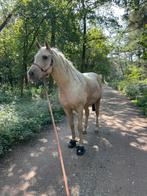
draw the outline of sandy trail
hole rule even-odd
[[[68,149],[66,144],[69,140],[70,132],[65,120],[57,126],[60,128],[59,134],[69,183],[72,196],[147,196],[147,120],[141,115],[136,107],[125,97],[118,92],[109,87],[105,87],[101,106],[100,123],[100,130],[99,134],[94,134],[95,120],[95,114],[91,111],[89,122],[88,133],[85,137],[86,154],[81,157],[77,157],[75,149]],[[39,136],[26,144],[17,146],[0,161],[0,196],[54,196],[64,196],[65,194],[59,159],[58,158],[57,147],[52,127],[48,127],[50,128],[43,130]]]

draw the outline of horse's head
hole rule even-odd
[[[41,47],[39,43],[37,43],[37,46],[39,50],[38,51],[34,57],[34,61],[27,73],[28,75],[29,80],[33,81],[37,81],[42,79],[52,72],[53,62],[52,56],[52,52],[50,48],[47,43],[46,43],[44,47]]]

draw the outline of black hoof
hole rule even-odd
[[[70,148],[72,148],[76,147],[76,142],[78,141],[74,140],[70,140],[68,144],[69,149]]]
[[[85,146],[77,146],[77,155],[82,156],[85,152],[86,151],[84,147]]]

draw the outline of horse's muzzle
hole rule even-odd
[[[34,71],[30,70],[28,72],[29,77],[33,77],[34,75]]]
[[[27,72],[27,75],[28,81],[32,81],[35,82],[37,80],[35,75],[34,71],[30,70]]]

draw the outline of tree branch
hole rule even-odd
[[[0,26],[0,33],[2,31],[9,22],[13,15],[16,9],[13,9],[11,13],[9,13],[5,20],[4,20]]]

